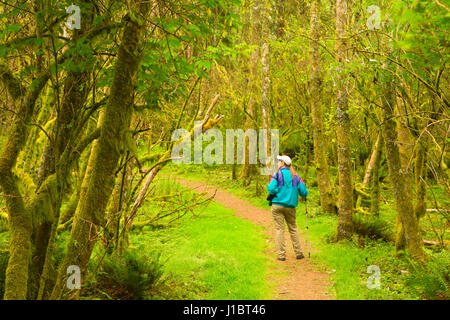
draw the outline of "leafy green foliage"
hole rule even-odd
[[[94,294],[102,294],[110,299],[128,299],[135,300],[147,298],[151,293],[149,292],[160,283],[163,272],[163,266],[160,259],[160,253],[152,252],[146,253],[139,250],[126,249],[121,253],[114,254],[107,256],[101,264],[100,269],[96,277],[95,282],[90,284],[93,288]]]
[[[420,262],[410,261],[410,266],[413,271],[413,273],[407,277],[407,284],[413,288],[415,292],[425,299],[431,299],[448,300],[450,296],[450,257],[447,251],[443,250],[442,252],[431,254],[426,264],[418,263]]]
[[[383,239],[389,241],[393,241],[393,233],[390,225],[386,223],[383,219],[372,215],[364,215],[359,213],[355,213],[353,217],[354,227],[354,232],[364,237],[367,237],[371,239]]]

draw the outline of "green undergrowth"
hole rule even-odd
[[[110,255],[103,257],[102,260],[96,259],[91,260],[90,266],[91,276],[83,288],[82,295],[82,299],[92,299],[96,298],[101,299],[124,300],[143,300],[150,299],[157,294],[159,287],[163,284],[162,280],[163,272],[163,265],[160,258],[160,253],[153,250],[143,250],[143,245],[139,248],[127,248],[120,252],[116,252]]]

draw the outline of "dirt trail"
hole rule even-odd
[[[286,261],[279,261],[276,259],[275,242],[275,231],[271,214],[269,210],[257,207],[252,204],[248,201],[238,198],[229,192],[203,182],[176,179],[180,184],[200,192],[206,192],[212,196],[217,188],[215,199],[216,202],[235,211],[236,216],[240,217],[264,228],[266,234],[268,245],[267,253],[271,260],[275,261],[276,275],[281,271],[283,276],[272,277],[269,281],[275,282],[277,288],[275,294],[274,299],[279,300],[324,300],[333,299],[333,296],[328,293],[328,288],[331,284],[329,280],[327,272],[319,271],[319,267],[307,258],[300,260],[296,260],[287,229],[285,233],[286,241]],[[305,230],[299,230],[303,252],[307,257],[307,249],[305,239],[305,235],[301,234]]]

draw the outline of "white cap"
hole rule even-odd
[[[286,165],[290,166],[292,162],[290,157],[285,155],[281,155],[283,156],[277,156],[277,160],[279,160],[283,161]]]

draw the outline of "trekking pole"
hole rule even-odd
[[[309,259],[310,257],[310,251],[309,240],[308,223],[308,217],[307,202],[307,198],[305,198],[305,206],[306,220],[306,224],[307,240],[308,256]]]

